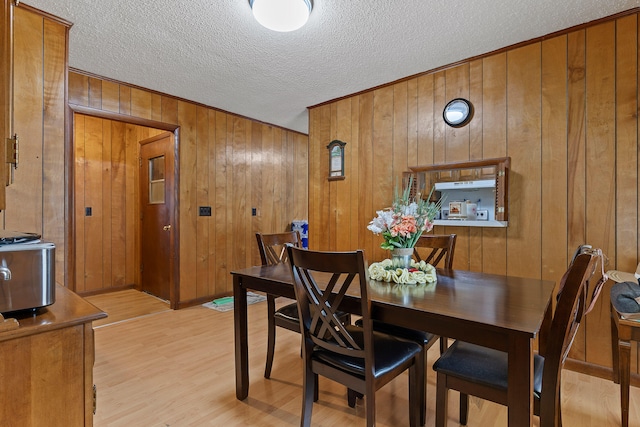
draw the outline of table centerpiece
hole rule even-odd
[[[377,263],[371,264],[384,264],[383,268],[390,270],[405,270],[393,273],[403,280],[408,277],[403,272],[412,273],[417,272],[425,273],[422,267],[416,265],[412,258],[414,247],[422,234],[433,229],[433,221],[441,207],[442,199],[432,203],[433,188],[426,199],[422,198],[420,192],[412,197],[411,190],[413,186],[413,177],[412,175],[401,193],[396,185],[392,206],[376,212],[377,216],[370,222],[367,228],[375,234],[383,236],[383,241],[380,245],[382,249],[391,250],[391,259],[389,263]],[[435,269],[431,266],[432,271],[435,278]]]

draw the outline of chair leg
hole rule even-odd
[[[375,427],[376,422],[375,421],[376,410],[375,399],[375,389],[372,384],[367,384],[366,389],[365,399],[366,413],[366,423],[367,427]]]
[[[423,346],[423,353],[424,353],[422,369],[422,374],[423,380],[421,385],[419,385],[420,398],[419,402],[420,406],[420,425],[423,426],[426,424],[426,412],[427,390],[427,379],[426,368],[428,364],[427,361],[427,349]]]
[[[466,394],[460,393],[460,424],[463,425],[467,425],[468,418],[468,414],[469,396]]]
[[[347,314],[345,317],[343,324],[346,325],[351,325],[352,323],[351,318],[351,314]]]
[[[442,355],[448,348],[448,338],[443,336],[441,336],[439,341],[440,347],[440,355]]]
[[[310,367],[306,366],[305,369],[303,379],[303,394],[301,422],[301,427],[311,427],[311,417],[313,404],[317,390],[317,384],[318,380],[317,375],[312,372]]]
[[[269,295],[267,299],[268,325],[268,336],[267,353],[264,377],[268,379],[270,378],[272,367],[275,349],[275,341],[276,327],[274,318],[275,308],[275,299]]]
[[[437,375],[436,398],[436,418],[435,427],[445,427],[446,423],[447,416],[448,410],[448,390],[446,386],[446,375],[439,373]]]
[[[426,423],[426,353],[417,357],[416,357],[414,365],[409,369],[409,395],[410,417],[410,426],[424,426]]]
[[[352,389],[348,389],[347,392],[348,407],[354,408],[356,404],[357,393],[353,390]]]

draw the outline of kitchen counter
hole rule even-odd
[[[56,285],[55,303],[34,312],[10,313],[5,318],[15,318],[18,323],[17,328],[12,320],[5,320],[5,329],[0,332],[0,425],[5,426],[45,425],[50,426],[93,426],[94,390],[93,380],[94,348],[93,321],[106,317],[105,313],[63,286]]]

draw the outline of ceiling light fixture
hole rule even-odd
[[[288,32],[296,30],[302,27],[307,21],[312,9],[312,5],[311,0],[249,0],[250,5],[255,19],[263,26],[271,30],[281,32]]]

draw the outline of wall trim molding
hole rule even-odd
[[[170,123],[161,122],[113,112],[69,103],[68,105],[72,112],[101,118],[133,124],[148,127],[164,130],[172,132],[179,128],[179,125]]]

